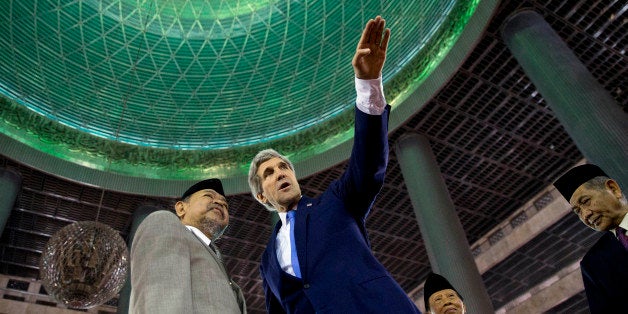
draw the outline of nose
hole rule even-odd
[[[220,199],[214,199],[213,198],[212,203],[218,205],[223,208],[228,208],[228,204],[224,201]]]
[[[286,174],[281,171],[279,171],[277,177],[277,181],[284,179],[286,176]]]
[[[590,224],[589,218],[590,219],[592,215],[592,211],[587,208],[582,208],[581,211],[581,215],[584,220],[588,223]]]

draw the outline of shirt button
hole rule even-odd
[[[303,289],[306,289],[310,288],[310,285],[306,283],[306,285],[305,283],[303,287],[305,288]]]

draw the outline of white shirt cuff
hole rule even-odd
[[[370,115],[381,115],[385,109],[386,105],[383,89],[382,76],[378,77],[380,78],[367,80],[355,78],[355,85],[357,96],[356,101],[356,105],[359,110]]]

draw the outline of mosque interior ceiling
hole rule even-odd
[[[271,146],[296,160],[304,195],[318,196],[344,170],[351,140],[354,93],[351,59],[361,30],[367,19],[381,13],[393,34],[383,77],[387,100],[391,103],[390,161],[384,186],[366,222],[374,253],[404,289],[414,297],[431,268],[393,146],[407,132],[423,133],[430,142],[470,246],[485,238],[498,242],[500,235],[489,233],[506,222],[514,226],[527,218],[511,216],[525,204],[542,207],[547,195],[538,195],[560,175],[584,158],[543,98],[504,44],[499,31],[511,13],[525,8],[540,12],[599,82],[627,113],[626,83],[627,5],[620,1],[550,0],[518,1],[473,1],[190,1],[81,1],[63,3],[58,1],[1,1],[0,13],[8,23],[0,23],[0,166],[15,170],[22,175],[21,189],[0,239],[0,273],[39,279],[39,258],[47,240],[58,230],[73,221],[98,220],[128,236],[134,210],[145,204],[168,208],[184,184],[210,176],[219,176],[228,182],[231,224],[218,243],[228,269],[243,290],[251,313],[264,313],[264,297],[258,272],[259,260],[271,232],[271,215],[246,192],[242,181],[254,152]],[[496,310],[582,257],[598,236],[569,214],[481,275]],[[582,291],[556,306],[554,312],[587,313],[586,297]],[[127,183],[115,190],[115,177]],[[472,19],[475,14],[487,16],[483,22]],[[467,40],[469,49],[456,51]],[[477,38],[466,34],[476,28]]]

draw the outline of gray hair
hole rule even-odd
[[[610,179],[609,177],[603,176],[597,176],[583,183],[584,186],[589,189],[604,190],[606,187],[606,181]]]
[[[600,190],[605,190],[606,188],[606,182],[612,178],[605,176],[597,176],[582,184],[587,188],[590,189]],[[618,200],[623,204],[624,204],[628,203],[626,196],[626,195],[622,190],[622,195],[620,199]]]
[[[263,193],[261,178],[257,176],[257,172],[261,164],[275,157],[279,158],[283,161],[289,166],[292,171],[294,171],[294,167],[292,163],[284,156],[280,154],[276,151],[272,149],[266,149],[257,153],[257,154],[253,159],[250,165],[248,177],[248,181],[251,192],[254,198],[263,205],[270,211],[278,211],[269,203],[263,203],[258,200],[257,195]]]

